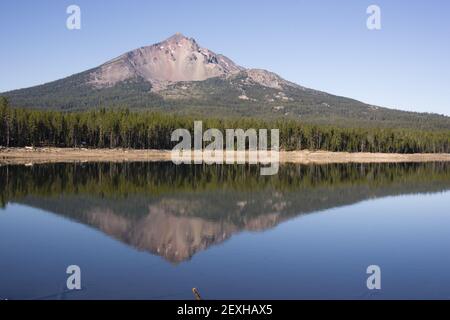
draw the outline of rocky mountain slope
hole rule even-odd
[[[149,46],[136,49],[106,63],[89,74],[89,79],[88,83],[97,88],[111,87],[121,82],[129,80],[143,80],[151,84],[152,91],[158,91],[166,87],[170,84],[182,81],[202,81],[214,77],[225,76],[237,73],[243,69],[229,59],[222,55],[219,55],[205,48],[200,47],[194,39],[186,37],[178,33],[162,42]]]

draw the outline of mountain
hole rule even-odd
[[[439,115],[400,111],[366,104],[352,99],[337,96],[304,87],[288,81],[276,74],[262,69],[247,69],[238,65],[228,58],[202,47],[193,39],[177,33],[164,41],[128,52],[95,68],[59,80],[34,87],[7,92],[2,94],[10,99],[12,106],[75,111],[106,107],[121,107],[215,117],[250,117],[298,119],[308,122],[349,126],[371,126],[404,127],[431,129],[450,129],[450,117]]]
[[[123,81],[143,81],[147,82],[151,85],[152,91],[157,92],[167,88],[171,83],[190,81],[202,81],[210,78],[224,76],[237,73],[243,69],[224,56],[215,53],[207,49],[200,47],[195,40],[186,37],[180,34],[177,34],[162,42],[151,46],[136,49],[106,63],[89,74],[89,79],[88,83],[97,88],[102,88],[111,87]]]

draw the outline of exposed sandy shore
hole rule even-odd
[[[65,162],[113,162],[136,161],[172,161],[171,150],[137,150],[115,149],[93,149],[71,148],[5,148],[0,150],[0,164],[23,164]],[[357,153],[314,151],[280,151],[279,156],[280,163],[342,163],[349,162],[366,163],[411,162],[450,161],[450,154],[400,154],[378,153]]]
[[[40,163],[71,162],[113,162],[136,161],[171,161],[171,152],[164,150],[151,150],[105,149],[66,148],[9,148],[5,149],[0,149],[0,164],[17,164]]]

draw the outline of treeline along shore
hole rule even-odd
[[[245,118],[235,119],[200,118],[196,117],[152,112],[132,112],[126,109],[104,109],[82,112],[45,111],[10,107],[6,98],[0,97],[0,146],[7,148],[31,147],[78,148],[113,149],[122,148],[148,150],[170,150],[178,143],[171,141],[172,131],[182,128],[194,131],[194,121],[203,120],[203,129],[214,128],[224,131],[228,129],[279,129],[280,151],[299,151],[303,150],[318,151],[360,153],[389,153],[406,154],[429,153],[450,153],[450,130],[420,130],[397,128],[360,128],[324,126],[304,123],[299,120],[275,120],[269,121]]]

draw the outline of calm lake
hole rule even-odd
[[[0,299],[193,299],[191,288],[197,287],[204,299],[321,299],[450,298],[450,163],[382,164],[282,165],[276,176],[259,176],[259,167],[244,165],[209,166],[201,165],[176,165],[168,163],[109,163],[53,164],[25,166],[0,166]],[[81,269],[81,291],[67,291],[66,267],[77,264]],[[381,267],[381,290],[369,290],[365,282],[369,276],[365,271],[370,264]]]

